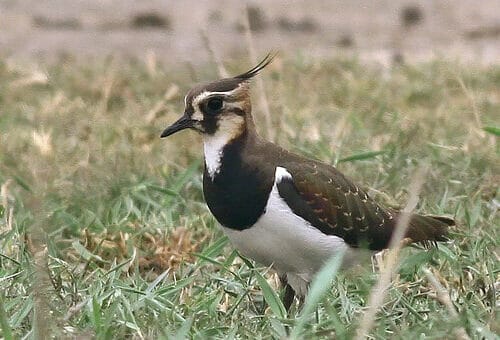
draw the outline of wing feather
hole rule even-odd
[[[354,247],[365,246],[374,250],[383,249],[388,245],[397,221],[398,212],[387,210],[381,207],[362,190],[355,185],[333,167],[317,162],[306,164],[302,163],[300,169],[292,163],[284,166],[291,176],[283,179],[277,183],[278,190],[281,196],[294,212],[308,221],[315,227],[327,234],[342,237],[346,243]],[[441,217],[437,218],[413,214],[407,234],[414,242],[437,241],[443,240],[448,225],[453,224],[453,220]]]

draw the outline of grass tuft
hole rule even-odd
[[[331,271],[323,272],[301,315],[285,314],[266,268],[256,267],[233,251],[202,200],[200,137],[187,132],[163,141],[158,138],[164,127],[176,119],[183,110],[183,95],[194,84],[188,67],[168,68],[153,60],[125,62],[109,59],[84,63],[70,60],[53,65],[23,65],[0,60],[0,303],[1,336],[8,339],[33,336],[114,338],[215,338],[284,337],[288,328],[303,338],[352,338],[378,276],[368,267],[338,273],[329,290]],[[442,61],[384,69],[363,65],[353,59],[318,60],[299,55],[279,59],[264,75],[270,116],[256,111],[258,129],[272,129],[273,137],[281,146],[334,165],[368,190],[378,200],[395,207],[409,200],[408,183],[417,169],[429,165],[416,211],[454,216],[459,225],[451,232],[451,241],[429,251],[412,247],[401,250],[400,261],[368,335],[372,338],[448,338],[452,328],[471,338],[493,338],[500,333],[498,306],[499,276],[499,170],[498,126],[500,71],[498,66],[479,67]],[[199,79],[208,80],[217,77],[215,69],[208,67],[197,70]],[[249,68],[240,62],[226,65],[231,75]],[[449,301],[444,304],[435,288],[446,290]],[[451,305],[457,313],[450,318]]]

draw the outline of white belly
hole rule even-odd
[[[272,266],[281,275],[286,274],[289,282],[298,295],[305,295],[308,283],[312,280],[314,275],[329,258],[341,250],[346,248],[345,260],[349,262],[353,251],[340,237],[327,235],[310,225],[307,221],[293,213],[286,203],[279,195],[276,184],[274,184],[267,203],[265,212],[251,228],[241,231],[223,227],[224,231],[236,249],[246,256],[266,266]],[[283,169],[287,173],[283,168],[277,168],[275,182],[280,180],[279,169]]]

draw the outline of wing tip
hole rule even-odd
[[[439,215],[422,215],[414,214],[410,222],[410,228],[408,229],[407,236],[413,240],[413,243],[422,243],[424,246],[435,245],[439,242],[446,242],[450,240],[448,235],[449,227],[457,225],[454,219],[450,217]]]
[[[423,216],[428,217],[443,223],[447,225],[448,226],[456,226],[456,222],[454,218],[452,217],[447,216],[443,215],[425,215]]]

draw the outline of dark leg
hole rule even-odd
[[[280,276],[281,285],[283,286],[285,290],[283,295],[282,298],[283,305],[288,313],[290,312],[291,305],[293,304],[295,296],[295,292],[292,287],[288,284],[286,274],[282,276]],[[287,338],[290,334],[290,327],[289,325],[285,325],[285,331],[286,329]]]
[[[289,311],[292,304],[294,300],[295,294],[295,292],[292,287],[288,284],[287,285],[286,283],[285,290],[283,297],[283,303],[286,310]]]
[[[282,276],[280,276],[281,285],[285,288],[285,291],[282,300],[284,306],[287,311],[289,311],[291,306],[293,303],[295,295],[295,292],[292,287],[288,284],[286,274]]]

